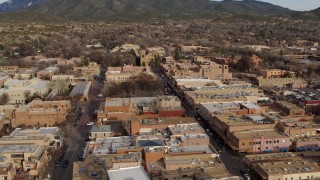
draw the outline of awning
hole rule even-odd
[[[272,153],[273,151],[268,149],[263,151],[266,153]]]
[[[298,146],[297,151],[306,151],[305,147],[299,147]]]
[[[287,148],[280,148],[280,152],[288,152],[290,150]]]
[[[317,146],[312,146],[311,145],[310,150],[316,151],[319,150],[319,147]]]

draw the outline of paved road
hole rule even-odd
[[[92,121],[93,121],[93,117],[95,110],[97,110],[99,106],[100,102],[106,100],[103,98],[98,98],[97,96],[101,91],[102,87],[99,82],[94,82],[91,89],[89,93],[89,101],[82,106],[83,111],[81,116],[77,127],[72,127],[66,138],[67,143],[69,146],[65,154],[64,159],[69,161],[69,164],[67,168],[63,168],[61,164],[60,167],[56,167],[51,175],[55,178],[53,179],[62,180],[71,180],[72,178],[73,162],[79,161],[78,160],[78,155],[80,155],[85,143],[86,138],[91,129],[91,126],[87,126],[86,123]]]

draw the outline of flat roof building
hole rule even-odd
[[[49,162],[51,157],[48,151],[49,148],[55,151],[62,146],[63,141],[63,137],[61,132],[59,128],[55,127],[44,127],[37,129],[22,129],[18,128],[13,131],[10,135],[0,138],[0,167],[2,167],[0,175],[1,178],[10,180],[13,179],[17,171],[21,171],[27,173],[31,176],[35,177],[39,175],[44,169]]]
[[[25,80],[11,79],[12,78],[5,80],[3,88],[0,89],[0,95],[7,94],[8,94],[9,98],[8,104],[24,104],[27,98],[30,98],[27,96],[38,95],[42,97],[46,96],[49,92],[49,86],[50,82],[48,81],[44,81],[40,79],[34,78],[29,80]]]
[[[136,167],[132,167],[122,168],[115,170],[108,170],[108,176],[109,180],[129,180],[127,179],[134,180],[150,180],[150,179],[142,166],[138,166]]]
[[[90,82],[81,82],[77,83],[73,88],[72,91],[71,91],[69,96],[71,97],[75,97],[79,96],[80,97],[80,101],[88,101],[89,99],[89,93],[92,86],[92,83]]]
[[[142,162],[142,156],[141,152],[131,152],[129,153],[117,154],[97,155],[99,154],[93,155],[88,155],[84,161],[73,162],[73,180],[89,180],[93,178],[98,178],[103,180],[107,180],[108,179],[108,175],[106,172],[109,170],[118,170],[121,168],[133,167],[140,166]]]
[[[13,127],[22,126],[52,126],[63,122],[70,111],[71,109],[71,103],[69,100],[59,101],[43,101],[39,99],[34,100],[28,104],[15,109],[13,113],[13,119],[11,120],[11,124]]]
[[[291,144],[292,144],[289,136],[282,134],[281,134],[273,129],[265,129],[263,130],[253,130],[237,132],[230,134],[229,138],[231,145],[232,148],[237,151],[243,153],[262,153],[273,152],[288,151],[289,148]]]

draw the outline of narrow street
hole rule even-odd
[[[68,147],[65,153],[64,160],[69,161],[69,165],[66,168],[62,167],[62,162],[60,166],[55,168],[52,174],[53,178],[57,180],[71,180],[73,171],[73,162],[78,161],[78,157],[82,152],[82,148],[84,147],[87,136],[91,129],[91,126],[86,125],[87,122],[93,121],[93,114],[98,108],[100,102],[106,100],[103,98],[99,98],[96,96],[100,93],[102,86],[97,82],[93,82],[92,87],[89,93],[89,100],[81,107],[83,111],[79,121],[78,126],[70,128],[70,132],[68,132],[66,139]]]

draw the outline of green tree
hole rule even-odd
[[[81,57],[81,62],[83,66],[88,66],[90,61],[89,62],[89,58],[87,57],[83,57],[82,59]]]
[[[290,72],[288,71],[286,71],[283,76],[285,78],[291,78],[292,76]]]
[[[176,48],[174,53],[173,58],[176,60],[180,60],[181,58],[178,48]]]
[[[280,56],[283,56],[284,55],[284,51],[281,49],[279,53]]]
[[[307,77],[311,77],[311,76],[313,72],[313,67],[312,66],[308,66],[307,71]]]

